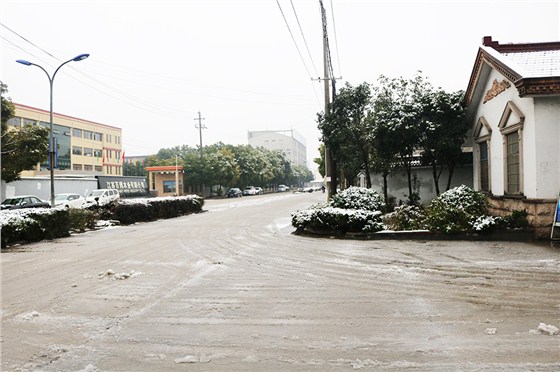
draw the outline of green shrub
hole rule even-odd
[[[453,189],[448,190],[432,201],[426,209],[426,218],[425,222],[428,229],[435,232],[454,233],[473,231],[473,224],[479,217],[487,215],[487,200],[485,195],[466,186],[462,185]]]
[[[387,229],[396,231],[409,230],[415,230],[424,229],[425,227],[424,221],[426,217],[422,208],[415,205],[403,205],[395,207],[393,212],[385,214],[382,218],[382,220]]]
[[[95,211],[87,209],[70,208],[68,209],[69,221],[69,230],[72,232],[83,232],[94,229],[96,225],[98,219],[98,215]]]
[[[505,222],[507,228],[514,229],[521,229],[529,227],[529,223],[527,219],[528,213],[526,210],[515,210],[517,211],[513,211],[511,215],[504,218]]]

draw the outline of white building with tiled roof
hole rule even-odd
[[[477,54],[465,97],[465,103],[468,108],[468,117],[473,126],[474,186],[489,195],[494,214],[508,214],[514,210],[526,210],[529,214],[529,221],[535,226],[539,237],[549,236],[560,188],[560,42],[501,44],[486,36]]]

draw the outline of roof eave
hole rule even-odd
[[[490,54],[482,48],[479,48],[473,69],[469,80],[469,84],[465,94],[463,104],[466,108],[471,104],[479,79],[483,64],[486,63],[506,77],[509,80],[515,84],[519,80],[523,77],[520,74],[509,67],[504,63]]]
[[[560,76],[556,76],[552,77],[523,78],[515,82],[515,86],[519,93],[519,97],[529,97],[551,95],[560,95]]]

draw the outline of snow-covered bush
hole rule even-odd
[[[70,236],[68,212],[66,209],[51,208],[32,208],[26,209],[7,210],[0,212],[1,246],[5,247],[16,242],[31,242],[68,236]]]
[[[292,213],[292,225],[299,230],[307,228],[343,233],[349,232],[372,231],[378,231],[382,229],[382,225],[380,221],[381,211],[356,210],[331,207],[325,207],[323,208],[313,208]]]
[[[331,203],[313,205],[309,209],[292,213],[292,226],[301,231],[307,228],[335,232],[342,234],[348,232],[372,232],[382,230],[383,226],[380,220],[382,203],[379,194],[373,190],[357,187],[351,187],[333,196]]]
[[[375,191],[371,189],[360,187],[356,187],[352,186],[332,196],[331,205],[333,207],[347,209],[375,211],[380,211],[383,206],[383,203],[380,195]]]
[[[505,225],[505,220],[500,217],[488,216],[480,216],[473,221],[471,221],[471,229],[476,232],[482,232],[480,233],[491,232],[497,228]]]
[[[429,230],[437,232],[454,233],[473,231],[473,223],[480,217],[487,215],[487,200],[485,195],[463,185],[444,192],[430,203],[426,210],[426,225]]]
[[[407,230],[413,230],[424,229],[425,227],[424,223],[425,217],[424,211],[419,206],[411,205],[396,206],[393,212],[385,214],[382,218],[383,222],[387,229],[396,231]]]

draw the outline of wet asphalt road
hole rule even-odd
[[[323,200],[325,194],[280,194],[207,201],[204,214],[85,233],[59,240],[29,245],[2,252],[2,371],[294,371],[395,370],[560,371],[560,335],[549,336],[537,330],[540,322],[560,327],[560,250],[544,243],[411,241],[359,241],[309,238],[292,235],[289,213]]]

